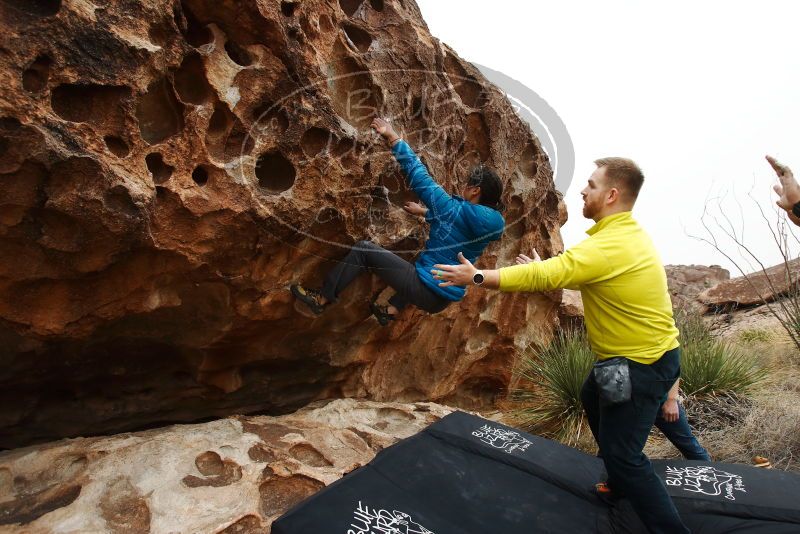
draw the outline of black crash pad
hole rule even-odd
[[[627,500],[621,499],[612,507],[601,501],[592,492],[593,484],[605,478],[602,460],[556,442],[462,412],[455,412],[415,435],[379,452],[372,462],[337,481],[285,513],[272,524],[272,534],[528,534],[540,532],[567,533],[644,533],[644,528]],[[686,525],[695,533],[800,533],[800,475],[736,464],[675,460],[656,460],[653,467],[665,483]]]

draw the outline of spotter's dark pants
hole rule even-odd
[[[591,373],[584,382],[581,393],[581,398],[591,430],[598,444],[608,475],[608,483],[613,492],[626,496],[649,531],[654,534],[677,534],[690,532],[682,522],[665,486],[655,472],[643,449],[664,398],[680,374],[680,348],[664,352],[659,360],[649,366],[629,360],[629,365],[632,388],[632,397],[630,401],[612,406],[601,406],[597,386]]]

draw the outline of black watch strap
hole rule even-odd
[[[792,214],[796,217],[800,218],[800,202],[796,202],[792,207]]]

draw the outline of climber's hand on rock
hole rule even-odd
[[[477,270],[470,261],[465,258],[460,251],[458,257],[460,264],[456,265],[452,265],[436,264],[431,271],[434,279],[444,281],[439,283],[439,287],[447,287],[455,285],[462,286],[472,283],[473,277]]]
[[[403,209],[410,214],[417,216],[425,216],[428,210],[425,206],[419,203],[415,202],[409,202],[404,203]]]
[[[399,137],[389,122],[385,119],[376,117],[372,120],[371,127],[375,130],[388,141],[392,143],[400,138]]]

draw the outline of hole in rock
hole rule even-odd
[[[460,97],[464,105],[473,108],[480,108],[486,104],[485,94],[482,87],[475,78],[470,75],[456,57],[448,53],[445,56],[445,69],[455,90]]]
[[[195,183],[200,186],[204,186],[208,181],[209,175],[207,169],[202,166],[197,166],[192,173],[192,178]]]
[[[289,454],[297,460],[306,465],[314,467],[329,467],[333,465],[326,457],[310,444],[301,443],[296,445],[295,445],[289,450]]]
[[[281,10],[283,15],[289,17],[293,16],[298,5],[294,2],[284,1],[281,4]]]
[[[411,119],[418,119],[423,118],[425,110],[422,97],[416,96],[412,98],[410,110],[411,112]]]
[[[23,88],[27,91],[34,93],[38,93],[45,89],[49,77],[49,73],[52,61],[47,55],[40,55],[35,60],[23,73],[22,78]]]
[[[556,193],[552,191],[548,191],[548,192],[545,198],[545,204],[546,210],[550,213],[554,213],[558,211],[559,198]]]
[[[129,152],[129,148],[126,142],[122,138],[115,136],[105,136],[104,141],[107,147],[111,153],[120,158],[123,158],[127,156]]]
[[[318,35],[318,26],[316,26],[310,21],[308,17],[302,16],[300,19],[300,24],[303,32],[306,36],[310,37],[314,37]]]
[[[78,485],[63,485],[52,489],[46,489],[30,494],[23,494],[17,498],[0,503],[0,525],[27,524],[53,511],[68,506],[79,497],[82,487]]]
[[[526,147],[521,155],[518,167],[525,176],[527,178],[532,179],[536,176],[538,171],[537,156],[537,149],[533,143],[529,143]]]
[[[513,195],[506,203],[506,209],[504,215],[506,222],[506,230],[514,232],[516,230],[511,230],[511,226],[520,223],[523,227],[523,231],[525,226],[524,219],[525,214],[524,209],[524,203],[521,197],[517,195]],[[518,237],[521,237],[522,231]]]
[[[255,146],[255,140],[243,127],[237,119],[227,138],[223,149],[224,157],[226,160],[245,155],[250,154]]]
[[[213,35],[211,31],[195,17],[194,13],[189,9],[185,2],[182,1],[180,10],[176,8],[174,12],[175,20],[177,25],[181,30],[189,44],[194,47],[200,47],[206,44],[211,43],[213,39]],[[181,10],[183,14],[181,17]]]
[[[304,37],[302,33],[297,26],[292,25],[288,28],[288,32],[289,37],[300,42],[304,41]]]
[[[540,235],[543,241],[547,242],[551,241],[551,237],[550,232],[548,228],[545,223],[540,223],[539,228]]]
[[[327,14],[324,14],[319,17],[319,23],[321,31],[325,34],[332,32],[334,28],[334,25],[331,19]]]
[[[202,104],[208,100],[211,93],[211,88],[207,81],[203,61],[201,57],[198,53],[192,53],[186,57],[174,75],[174,84],[175,90],[182,101],[186,103],[197,104]]]
[[[356,12],[363,2],[363,0],[339,0],[340,7],[344,11],[347,16],[352,17]]]
[[[149,86],[147,91],[140,99],[136,110],[136,114],[142,138],[149,144],[156,144],[179,132],[184,127],[183,116],[183,105],[177,100],[171,86],[166,79],[162,79],[154,82]]]
[[[248,455],[251,460],[258,462],[266,462],[266,463],[275,461],[277,458],[276,454],[269,448],[264,445],[258,444],[252,446],[248,451]]]
[[[371,199],[368,214],[370,224],[375,224],[380,225],[385,224],[386,216],[391,204],[388,195],[388,191],[386,187],[381,186],[379,187],[375,187],[371,192]]]
[[[334,148],[333,155],[340,158],[349,153],[355,153],[356,145],[355,139],[348,138],[340,139]]]
[[[155,152],[147,155],[145,159],[148,169],[151,173],[154,183],[159,184],[163,183],[169,179],[174,169],[173,167],[164,163],[161,153]]]
[[[338,115],[357,128],[363,130],[367,130],[374,116],[380,113],[380,103],[382,99],[379,89],[372,82],[369,72],[363,68],[352,58],[347,57],[334,64],[328,82],[334,108]]]
[[[255,170],[260,186],[270,193],[277,194],[287,190],[293,186],[296,174],[295,169],[291,162],[278,152],[269,152],[264,154],[258,159]]]
[[[98,124],[109,123],[121,123],[124,119],[124,111],[121,100],[129,96],[130,92],[127,87],[95,85],[62,84],[54,89],[51,96],[51,104],[53,109],[61,118],[73,122],[90,122]]]
[[[332,141],[330,132],[324,129],[317,127],[311,127],[302,136],[300,141],[301,147],[306,156],[313,157],[323,151],[330,143]]]
[[[283,512],[323,488],[325,484],[315,479],[302,475],[297,474],[286,478],[280,477],[271,479],[259,485],[259,491],[261,503],[261,513],[263,517],[269,517]]]
[[[222,102],[218,102],[209,121],[209,126],[206,137],[206,145],[210,154],[215,158],[227,161],[236,157],[249,154],[255,146],[255,140],[244,127],[241,122]]]
[[[133,201],[127,189],[120,185],[118,185],[104,193],[104,204],[108,210],[117,215],[126,216],[132,218],[138,218],[139,213],[136,205]]]
[[[260,130],[270,130],[279,133],[285,132],[289,126],[289,118],[287,113],[284,109],[265,102],[255,108],[252,115],[255,122]]]
[[[476,153],[481,163],[489,159],[490,155],[489,135],[484,118],[480,113],[472,113],[467,116],[465,148],[465,154]]]
[[[343,26],[345,34],[352,45],[361,52],[367,52],[372,42],[372,37],[368,32],[357,26],[346,22]]]
[[[207,476],[220,475],[224,474],[224,464],[220,456],[215,452],[211,451],[207,451],[197,456],[195,460],[195,465],[200,473]]]
[[[62,4],[61,0],[2,0],[2,2],[10,6],[12,9],[17,10],[29,15],[41,17],[47,17],[52,16],[58,13]]]
[[[373,9],[377,11],[382,12],[384,8],[384,0],[370,0],[370,3]]]
[[[337,209],[330,207],[326,207],[318,212],[315,218],[315,223],[322,224],[326,224],[331,223],[335,221],[339,221],[343,220],[341,213]]]
[[[148,30],[148,37],[151,43],[162,47],[167,44],[171,33],[169,24],[166,21],[150,26]]]
[[[408,187],[405,179],[398,172],[391,172],[381,177],[381,182],[388,192],[388,198],[392,204],[402,206],[408,201],[419,202],[418,197]]]
[[[230,40],[225,43],[225,50],[232,61],[241,66],[248,66],[252,64],[252,59],[249,53],[236,43]]]
[[[209,120],[208,135],[214,137],[218,137],[222,135],[227,131],[231,124],[231,120],[227,109],[223,104],[219,103],[215,106],[214,112]]]

